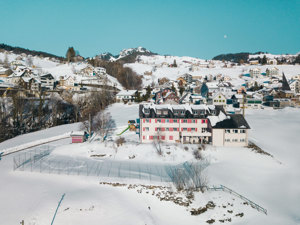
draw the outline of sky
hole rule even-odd
[[[300,0],[180,0],[56,0],[0,0],[1,17],[0,34],[0,43],[27,48],[34,50],[44,51],[61,56],[65,55],[68,47],[73,46],[83,57],[91,57],[104,52],[110,52],[117,55],[122,49],[142,46],[156,53],[180,56],[189,56],[209,59],[217,55],[226,53],[249,52],[263,51],[275,54],[294,54],[300,52]]]

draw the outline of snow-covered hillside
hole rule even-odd
[[[0,52],[0,61],[3,62],[7,56],[8,63],[13,63],[17,65],[19,64],[26,66],[32,70],[36,74],[41,75],[51,73],[57,81],[62,77],[65,79],[69,77],[74,77],[75,82],[79,83],[83,80],[90,79],[93,75],[85,73],[82,71],[90,66],[87,62],[61,63],[57,60],[52,58],[44,58],[36,56],[32,57],[33,56],[20,55],[12,53],[8,53]],[[116,78],[108,74],[106,74],[108,85],[114,86],[120,90],[123,90],[123,88]],[[29,65],[29,57],[31,61]]]
[[[176,192],[171,193],[170,183],[145,180],[137,180],[125,177],[134,177],[134,173],[130,174],[128,166],[137,163],[141,166],[145,165],[150,169],[153,162],[163,165],[170,163],[178,164],[187,160],[193,161],[192,144],[186,152],[181,145],[164,146],[164,156],[158,156],[151,144],[138,144],[138,135],[132,132],[127,131],[124,135],[127,142],[117,150],[109,147],[109,143],[105,144],[97,141],[83,144],[70,144],[70,140],[66,139],[50,144],[54,149],[49,158],[58,157],[60,164],[81,160],[88,162],[103,162],[108,161],[111,166],[120,161],[121,173],[126,176],[120,179],[114,177],[88,176],[84,175],[50,174],[48,169],[40,171],[36,167],[38,173],[30,172],[30,168],[24,171],[13,171],[13,157],[19,154],[5,156],[0,162],[0,180],[4,184],[0,186],[0,205],[1,219],[8,225],[17,224],[23,219],[26,224],[37,225],[50,224],[61,194],[66,194],[56,216],[55,225],[71,224],[76,225],[87,223],[92,224],[149,224],[205,224],[208,219],[215,219],[214,224],[224,224],[220,221],[230,219],[231,224],[251,224],[255,225],[276,224],[298,225],[300,221],[299,212],[300,185],[299,148],[300,143],[297,137],[299,133],[300,114],[297,109],[288,108],[281,110],[247,110],[246,117],[251,127],[250,139],[274,157],[257,153],[247,148],[217,148],[209,146],[202,154],[211,162],[206,171],[210,185],[222,184],[231,188],[267,209],[268,215],[259,212],[235,196],[222,192],[196,192],[189,206],[182,206],[171,201],[161,200],[167,196],[172,196],[186,201],[186,193]],[[131,105],[115,104],[108,108],[116,122],[118,133],[126,127],[128,119],[135,119],[138,114],[138,105]],[[197,216],[192,216],[190,211],[206,205],[209,201],[213,201],[216,206]],[[9,141],[24,144],[28,138],[24,134]],[[31,133],[30,139],[44,137],[47,130]],[[107,154],[104,158],[90,157],[91,154]],[[61,132],[65,132],[68,126],[72,131],[75,125],[65,125]],[[141,186],[141,184],[152,184],[160,187]],[[124,183],[124,185],[110,184],[112,182]],[[49,129],[50,134],[54,133]]]
[[[125,66],[132,68],[137,74],[143,75],[143,79],[144,85],[149,85],[153,81],[157,82],[157,78],[158,79],[165,77],[171,80],[175,80],[179,77],[187,73],[196,76],[217,75],[221,74],[225,76],[228,76],[233,79],[232,84],[239,84],[245,82],[238,76],[242,74],[248,73],[251,68],[260,68],[262,72],[265,72],[267,68],[271,68],[275,66],[273,65],[243,65],[239,66],[235,65],[231,65],[231,63],[227,62],[224,63],[220,61],[210,60],[209,61],[196,58],[188,57],[167,56],[155,55],[152,56],[139,56],[139,60],[135,63],[125,64]],[[292,76],[300,74],[300,65],[275,65],[278,68],[280,73],[284,72],[287,78],[291,78]],[[170,65],[174,63],[174,59],[176,61],[177,67],[171,67]],[[228,67],[223,67],[226,65]]]

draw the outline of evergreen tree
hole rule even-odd
[[[262,66],[263,65],[267,64],[267,60],[266,55],[264,55],[261,61]]]
[[[180,96],[182,96],[182,95],[185,90],[185,88],[184,87],[180,87],[179,90]]]
[[[175,59],[174,58],[173,67],[177,67],[177,64]]]
[[[66,54],[66,58],[68,62],[73,62],[74,60],[74,58],[76,55],[75,51],[73,47],[69,47]]]

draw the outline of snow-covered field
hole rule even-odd
[[[299,110],[290,108],[282,110],[256,110],[248,111],[246,117],[251,127],[250,139],[267,152],[273,155],[273,157],[256,153],[247,148],[218,148],[208,147],[204,155],[210,162],[210,166],[206,170],[210,185],[222,184],[229,187],[267,209],[268,215],[257,211],[248,205],[244,205],[242,200],[225,192],[215,192],[195,193],[194,199],[189,207],[181,206],[171,201],[161,201],[157,194],[163,194],[170,190],[170,183],[162,182],[154,183],[167,188],[151,188],[144,186],[129,187],[129,183],[146,184],[150,181],[130,179],[117,180],[94,176],[81,176],[57,174],[37,173],[26,171],[13,171],[13,158],[17,153],[3,157],[0,163],[0,208],[1,224],[10,225],[19,224],[22,219],[27,224],[36,225],[50,224],[59,200],[62,194],[66,194],[59,210],[54,224],[60,225],[75,224],[195,224],[204,224],[208,220],[213,218],[217,221],[213,224],[221,224],[220,220],[231,218],[231,224],[287,224],[296,225],[300,224],[299,210],[300,206],[300,154],[299,150],[300,116]],[[183,150],[182,146],[164,146],[164,157],[157,156],[152,145],[138,145],[138,136],[133,132],[128,131],[124,135],[127,142],[116,151],[108,145],[96,142],[76,145],[70,143],[70,139],[61,140],[50,144],[55,148],[49,156],[80,157],[86,160],[97,160],[88,155],[104,153],[112,155],[100,160],[115,160],[129,163],[134,162],[144,164],[151,163],[170,164],[194,160],[191,151],[194,146],[190,145],[188,151]],[[1,149],[24,144],[32,141],[78,129],[78,125],[72,124],[41,131],[16,137],[0,144]],[[138,115],[138,105],[130,105],[114,104],[108,108],[116,122],[117,126],[116,134],[127,126],[128,119],[135,119]],[[191,216],[189,211],[193,208],[197,208],[205,206],[209,200],[216,204],[215,208],[197,216]],[[115,187],[111,185],[100,184],[101,181],[118,182],[126,183],[128,185]],[[183,197],[185,193],[174,193],[173,195]],[[235,215],[240,213],[244,213],[243,218]],[[133,159],[128,158],[135,155]]]

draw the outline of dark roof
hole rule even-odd
[[[284,73],[283,72],[282,86],[282,90],[286,91],[290,91],[291,90],[287,80]]]
[[[249,125],[243,116],[244,115],[238,114],[235,114],[231,115],[227,115],[230,116],[230,119],[227,119],[217,123],[213,128],[221,128],[226,129],[226,128],[230,129],[235,128],[241,128],[250,129],[250,127]]]

